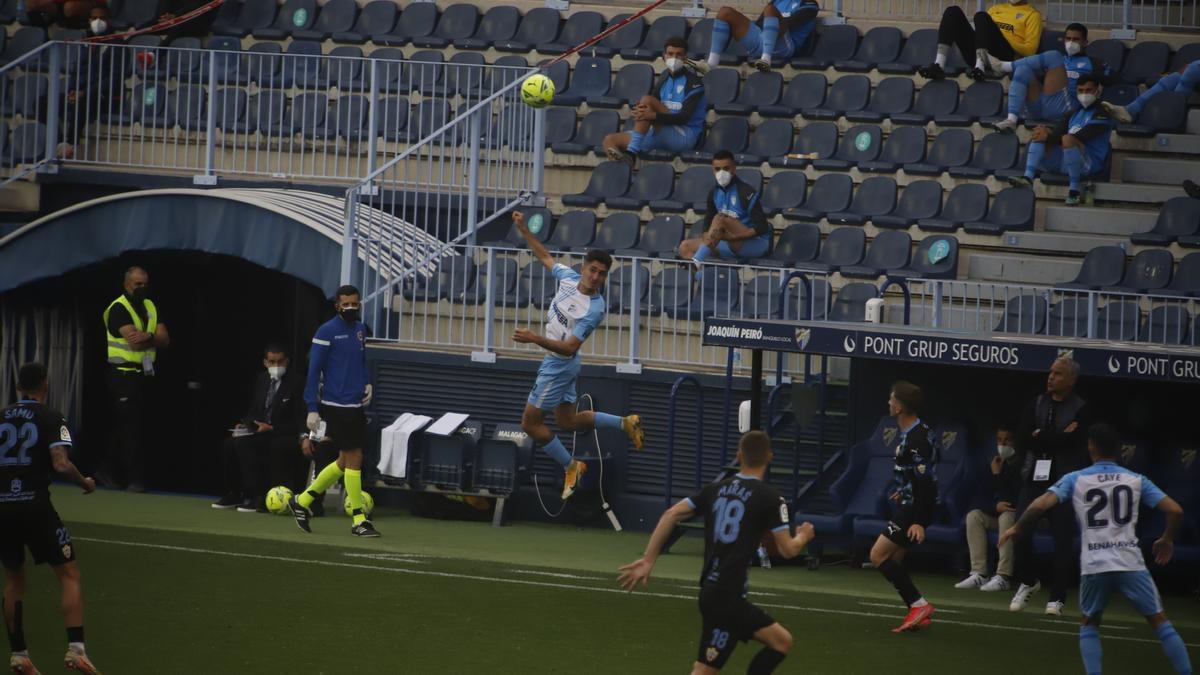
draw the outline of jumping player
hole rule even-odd
[[[748,568],[754,561],[762,538],[770,531],[781,555],[789,559],[798,555],[815,536],[813,526],[805,521],[791,534],[787,504],[776,489],[763,481],[766,470],[773,457],[769,438],[763,431],[749,431],[741,437],[737,454],[740,471],[732,477],[708,485],[694,495],[677,503],[662,515],[641,558],[620,568],[619,583],[626,591],[634,591],[639,583],[645,588],[659,554],[676,525],[702,512],[705,519],[705,561],[700,580],[699,600],[702,622],[698,656],[692,671],[692,675],[709,675],[719,672],[733,653],[738,643],[752,638],[765,645],[752,660],[747,672],[752,675],[771,673],[780,665],[793,645],[791,633],[748,599]]]
[[[1001,545],[1033,526],[1045,512],[1060,503],[1072,504],[1081,532],[1080,568],[1081,572],[1080,594],[1081,622],[1079,637],[1081,657],[1088,675],[1101,674],[1102,651],[1098,629],[1110,596],[1114,591],[1123,594],[1145,618],[1159,639],[1176,673],[1190,674],[1192,670],[1185,644],[1164,613],[1156,586],[1146,567],[1136,534],[1139,504],[1159,510],[1166,515],[1165,531],[1152,545],[1156,563],[1166,566],[1173,554],[1173,540],[1183,520],[1182,508],[1147,478],[1118,465],[1122,444],[1116,432],[1106,424],[1095,424],[1088,429],[1088,449],[1093,465],[1067,474],[1031,504],[1015,524],[1000,536]]]
[[[644,434],[639,415],[618,416],[596,411],[575,412],[576,390],[575,384],[581,365],[580,348],[604,318],[605,302],[601,294],[613,261],[607,252],[596,249],[588,251],[580,273],[557,263],[527,226],[522,213],[513,212],[514,223],[535,256],[559,280],[557,292],[548,310],[544,336],[524,329],[514,330],[513,339],[517,343],[538,345],[549,352],[543,359],[523,412],[522,428],[536,442],[542,445],[545,452],[563,467],[565,475],[562,499],[567,499],[573,494],[586,469],[586,464],[572,458],[561,441],[545,424],[546,411],[552,411],[560,428],[567,432],[586,432],[598,427],[624,430],[639,451],[643,446]]]
[[[43,405],[47,392],[47,370],[40,362],[22,365],[18,373],[18,402],[0,411],[0,447],[5,450],[0,456],[0,484],[5,487],[0,499],[0,555],[5,571],[3,606],[5,623],[11,649],[10,666],[13,672],[27,675],[39,673],[29,657],[23,629],[23,600],[26,584],[24,549],[28,546],[35,564],[50,563],[61,585],[61,606],[66,626],[68,646],[64,659],[66,668],[88,674],[99,672],[86,653],[84,641],[82,589],[80,574],[69,530],[62,522],[51,502],[49,488],[51,470],[79,485],[87,495],[95,490],[95,480],[82,475],[68,457],[73,440],[61,414]]]

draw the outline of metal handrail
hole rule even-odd
[[[669,398],[668,420],[666,454],[666,471],[664,493],[664,508],[670,508],[673,490],[675,421],[678,393],[681,386],[686,383],[695,385],[698,397],[697,411],[699,420],[704,421],[704,397],[703,388],[697,377],[686,375],[678,378],[672,386]],[[703,434],[699,432],[696,436],[695,476],[695,486],[698,490],[701,484],[703,449]]]

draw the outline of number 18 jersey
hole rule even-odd
[[[1067,474],[1048,490],[1057,496],[1061,503],[1071,505],[1079,522],[1081,534],[1081,575],[1120,571],[1140,571],[1146,569],[1136,533],[1139,503],[1153,509],[1166,496],[1152,481],[1113,462],[1103,461],[1081,470]]]
[[[738,474],[730,478],[708,485],[687,500],[693,509],[705,516],[705,562],[700,582],[702,587],[715,587],[744,595],[748,589],[748,571],[764,533],[788,529],[790,524],[787,504],[775,488],[755,478]]]

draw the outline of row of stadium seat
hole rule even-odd
[[[1147,249],[1138,253],[1126,264],[1127,255],[1122,247],[1109,245],[1091,248],[1085,256],[1076,278],[1070,282],[1059,284],[1058,288],[1068,290],[1097,290],[1123,292],[1148,293],[1184,297],[1200,297],[1200,252],[1190,253],[1180,260],[1177,270],[1173,270],[1174,262],[1172,253],[1165,249]]]
[[[1200,340],[1200,316],[1195,317],[1182,305],[1159,305],[1144,314],[1136,301],[1111,301],[1098,308],[1096,315],[1097,324],[1094,338],[1127,341],[1141,341],[1161,344],[1188,345]],[[1088,302],[1086,298],[1066,297],[1051,305],[1043,295],[1026,294],[1007,300],[1004,315],[993,330],[1001,332],[1070,337],[1086,337],[1088,330]]]

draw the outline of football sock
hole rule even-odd
[[[947,58],[950,45],[946,44],[938,44],[934,63],[941,68],[945,68],[947,62]]]
[[[911,607],[922,598],[921,594],[914,585],[909,575],[902,565],[889,558],[877,567],[880,571],[896,589],[907,606]]]
[[[1193,672],[1187,650],[1184,643],[1171,622],[1167,621],[1157,627],[1154,632],[1162,643],[1163,649],[1176,672],[1182,675],[1189,675]]]
[[[1025,65],[1022,65],[1015,69],[1010,82],[1008,94],[1008,113],[1015,118],[1025,104],[1028,92],[1028,85],[1034,75],[1033,69]]]
[[[919,597],[918,599],[911,604],[911,607],[921,607],[925,606],[929,604],[923,597]]]
[[[642,144],[644,140],[645,134],[633,130],[630,134],[630,141],[626,149],[631,153],[637,154],[636,153],[640,152]]]
[[[302,506],[306,508],[310,507],[317,497],[333,485],[343,474],[343,470],[337,466],[336,460],[321,470],[307,490],[301,494],[296,498],[298,503]]]
[[[1079,637],[1080,651],[1086,673],[1090,675],[1101,675],[1102,651],[1098,630],[1095,626],[1083,625],[1079,631]]]
[[[725,50],[730,39],[731,33],[730,27],[728,23],[720,19],[716,19],[713,24],[710,51],[706,62],[712,67],[717,67],[720,63],[720,56]]]
[[[602,428],[621,429],[622,425],[623,417],[601,412],[594,412],[594,424],[596,428]]]
[[[66,629],[67,634],[68,648],[78,653],[82,654],[86,653],[84,641],[84,630],[83,626],[73,626]]]
[[[712,256],[713,249],[706,245],[701,245],[697,250],[693,257],[693,261],[698,262],[704,262],[711,254]]]
[[[1029,143],[1027,149],[1027,161],[1024,176],[1032,181],[1034,179],[1036,170],[1040,165],[1044,156],[1046,151],[1046,147],[1045,143]]]
[[[763,17],[762,36],[762,59],[769,62],[774,51],[780,29],[780,20],[776,17]]]
[[[555,436],[548,443],[543,446],[543,450],[555,461],[565,468],[569,466],[571,461],[571,456],[559,438]]]
[[[1063,151],[1063,162],[1069,177],[1069,189],[1077,193],[1080,189],[1082,169],[1083,164],[1081,151],[1075,147],[1067,148]]]
[[[351,508],[351,513],[353,520],[353,525],[358,525],[367,519],[364,513],[364,501],[362,493],[362,478],[360,469],[351,469],[347,468],[344,473],[344,483]]]
[[[1200,61],[1193,61],[1183,71],[1180,82],[1174,91],[1190,94],[1200,82]]]
[[[986,49],[976,49],[976,60],[974,68],[986,72],[988,63],[987,58],[988,54]]]
[[[25,651],[27,648],[25,638],[23,631],[23,601],[16,601],[13,605],[13,619],[10,625],[6,620],[6,625],[9,642],[12,652]]]
[[[766,675],[772,673],[785,659],[787,655],[765,645],[755,656],[752,660],[747,671],[747,675]]]

